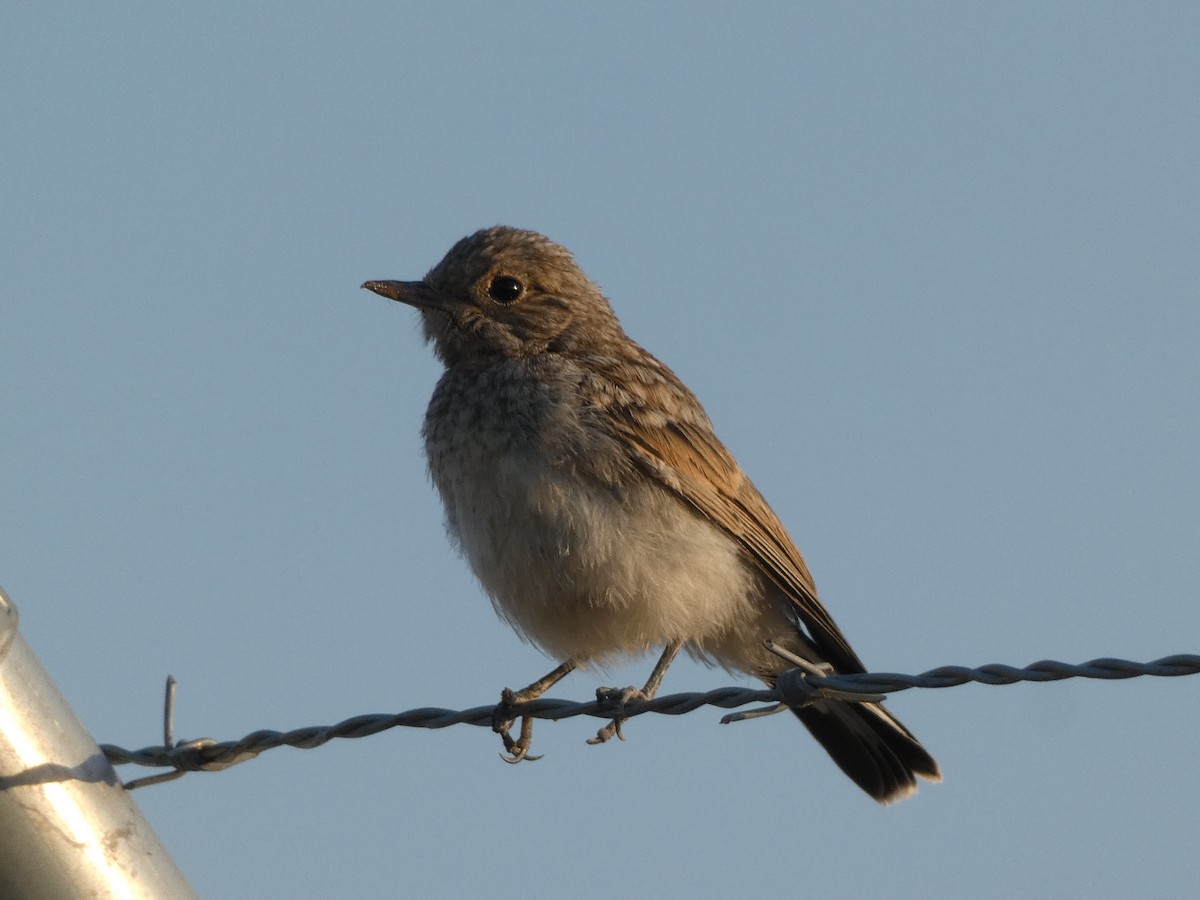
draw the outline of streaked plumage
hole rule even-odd
[[[423,425],[430,471],[445,505],[448,528],[500,614],[521,633],[557,659],[583,664],[680,645],[695,657],[772,682],[786,664],[763,647],[767,638],[813,662],[827,661],[840,673],[865,669],[819,599],[810,571],[778,518],[717,437],[700,403],[672,371],[625,335],[607,301],[564,248],[533,232],[497,227],[463,238],[421,282],[368,282],[367,288],[420,308],[426,333],[446,369],[434,393]],[[794,711],[848,775],[878,801],[893,801],[915,790],[915,776],[940,780],[937,764],[911,734],[879,705],[823,701]]]

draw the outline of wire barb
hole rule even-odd
[[[1200,674],[1200,655],[1179,654],[1144,663],[1114,658],[1100,658],[1077,665],[1046,659],[1022,668],[993,663],[979,667],[943,666],[918,675],[886,673],[837,674],[772,647],[772,652],[789,659],[797,667],[780,674],[774,689],[721,688],[701,693],[681,693],[628,702],[620,711],[623,718],[652,712],[665,715],[683,715],[705,705],[729,709],[753,703],[771,703],[770,707],[727,715],[722,722],[748,720],[825,698],[853,702],[879,702],[885,695],[913,688],[946,688],[973,682],[989,685],[1058,681],[1076,677],[1114,681],[1142,676],[1171,677]],[[253,758],[264,751],[285,745],[310,750],[337,738],[363,738],[397,727],[442,728],[463,723],[492,729],[494,704],[462,710],[420,708],[392,714],[360,715],[331,726],[312,726],[287,732],[259,730],[236,741],[219,742],[207,738],[175,743],[173,723],[175,679],[169,677],[164,708],[164,745],[132,751],[108,743],[100,747],[113,765],[134,764],[173,770],[126,783],[127,790],[175,779],[190,771],[219,771]],[[576,702],[544,698],[512,706],[512,715],[557,720],[583,715],[611,719],[611,703]]]
[[[168,674],[166,681],[164,696],[163,725],[164,748],[175,748],[174,731],[174,711],[177,681],[172,674]],[[125,784],[126,790],[132,790],[137,788],[172,781],[185,775],[186,770],[177,767],[171,771],[133,780]]]

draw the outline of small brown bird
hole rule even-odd
[[[445,506],[447,529],[490,597],[499,615],[562,665],[520,692],[505,691],[495,723],[514,762],[528,757],[533,721],[524,717],[519,739],[510,738],[506,710],[535,698],[578,666],[665,648],[644,689],[618,692],[619,700],[650,698],[681,648],[700,661],[756,676],[771,686],[788,664],[766,649],[766,640],[813,663],[828,663],[838,673],[864,672],[864,667],[819,599],[809,570],[778,518],[717,437],[699,401],[669,368],[625,335],[609,303],[565,248],[535,232],[495,226],[464,238],[420,281],[369,281],[362,287],[419,309],[426,337],[446,368],[429,403],[423,430],[429,469]],[[848,776],[880,803],[894,801],[916,791],[916,776],[940,781],[938,764],[909,731],[879,704],[822,700],[792,710]],[[621,732],[619,716],[592,740],[600,743]]]

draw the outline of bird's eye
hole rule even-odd
[[[501,304],[508,305],[519,299],[525,290],[521,282],[511,276],[497,275],[491,281],[488,288],[488,294],[491,299]]]

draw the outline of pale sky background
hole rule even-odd
[[[609,295],[629,332],[687,380],[805,552],[825,600],[868,665],[879,671],[1200,651],[1200,6],[1185,3],[605,4],[208,3],[6,5],[0,16],[0,250],[1,582],[21,610],[23,633],[97,740],[136,748],[157,741],[163,677],[179,677],[178,736],[226,739],[420,706],[480,706],[554,665],[501,624],[446,540],[419,446],[419,424],[438,369],[409,310],[358,289],[366,278],[419,278],[462,235],[495,222],[535,228],[566,244]],[[625,743],[587,747],[594,720],[538,725],[536,765],[506,766],[486,729],[402,730],[310,751],[279,749],[223,774],[196,774],[134,795],[204,898],[375,896],[963,898],[1184,896],[1200,891],[1199,677],[907,692],[891,704],[942,763],[946,781],[893,808],[878,808],[845,779],[790,716],[720,727],[718,710],[630,722]],[[648,661],[569,678],[552,695],[586,700],[597,685],[642,682]],[[746,682],[683,660],[666,679],[668,693]]]

